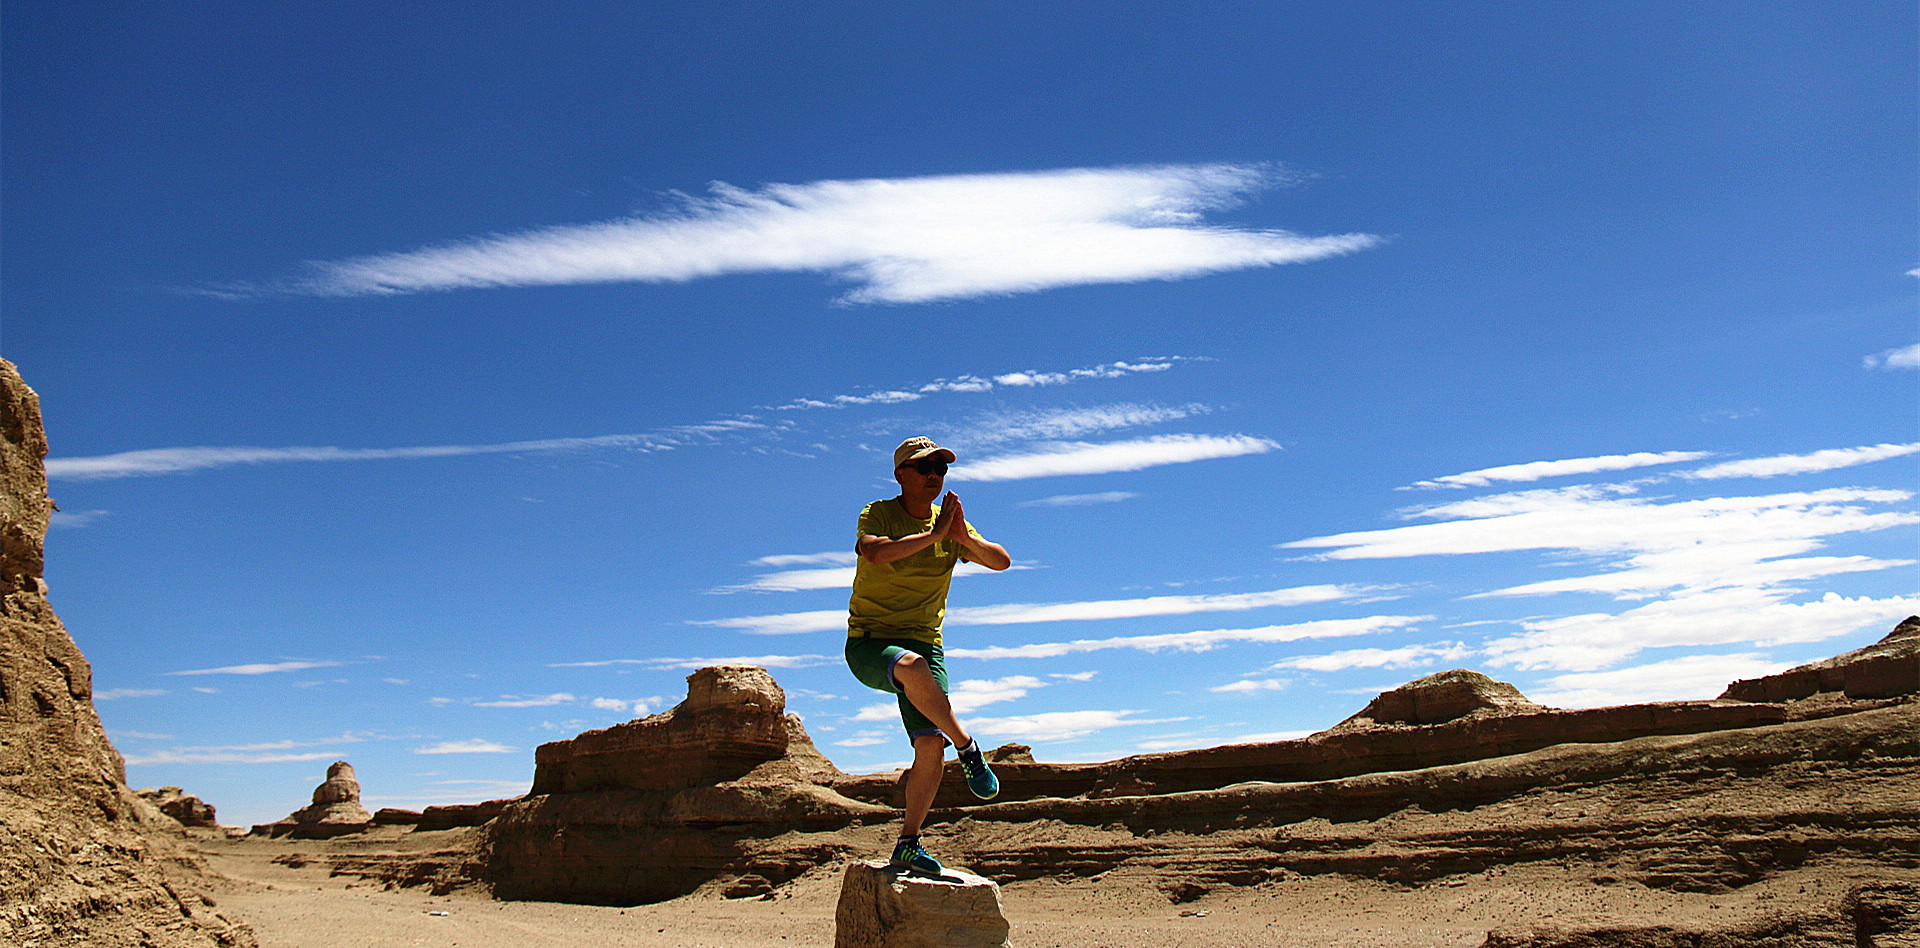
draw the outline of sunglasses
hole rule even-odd
[[[912,468],[923,476],[937,474],[943,476],[948,472],[948,466],[946,462],[934,459],[922,459],[900,465],[898,469]]]

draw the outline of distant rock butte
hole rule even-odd
[[[310,805],[273,824],[256,825],[252,834],[276,837],[287,836],[298,838],[326,838],[364,831],[374,824],[374,816],[361,805],[361,789],[352,766],[347,761],[337,761],[329,766],[325,780],[315,788]]]
[[[208,880],[202,862],[185,847],[179,824],[136,795],[126,784],[124,761],[108,741],[92,701],[90,667],[51,607],[42,574],[44,541],[53,507],[43,469],[47,448],[38,398],[10,363],[0,359],[0,737],[0,924],[0,945],[140,945],[155,948],[253,945],[254,937],[247,925],[217,912],[202,891]]]

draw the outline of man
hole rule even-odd
[[[915,754],[907,778],[904,823],[890,861],[897,867],[937,876],[942,866],[920,846],[920,832],[944,773],[945,747],[952,740],[973,795],[985,800],[997,795],[999,786],[978,745],[955,717],[947,695],[941,629],[952,571],[961,560],[996,570],[1006,570],[1012,561],[1003,546],[983,539],[966,520],[959,498],[949,491],[937,506],[953,452],[922,436],[905,440],[894,452],[894,476],[901,489],[897,497],[868,504],[859,516],[856,547],[858,559],[852,591],[846,656],[850,669],[866,686],[899,696],[900,712]]]

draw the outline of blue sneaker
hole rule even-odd
[[[921,845],[918,836],[899,838],[890,860],[891,866],[913,872],[936,876],[942,874],[942,866],[940,862],[927,853]]]
[[[984,800],[989,800],[997,796],[999,789],[999,781],[986,762],[977,741],[974,741],[969,750],[958,751],[958,758],[964,772],[969,791],[978,798]]]

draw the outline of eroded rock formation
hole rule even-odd
[[[1721,698],[1757,702],[1786,702],[1826,693],[1839,693],[1850,699],[1886,698],[1920,691],[1920,616],[1910,616],[1878,643],[1818,662],[1800,666],[1775,675],[1731,683]]]
[[[816,865],[844,857],[851,847],[835,840],[778,840],[786,833],[837,829],[863,818],[884,819],[892,814],[886,807],[849,799],[832,788],[842,775],[813,745],[797,717],[785,713],[785,694],[764,669],[742,666],[704,668],[690,676],[688,698],[667,712],[538,747],[533,792],[512,802],[488,825],[485,873],[499,897],[623,904],[664,900],[722,878],[734,894],[761,894]]]
[[[374,816],[361,805],[361,789],[351,764],[345,761],[336,761],[328,767],[326,778],[314,790],[311,804],[274,823],[254,827],[253,834],[277,837],[288,836],[299,838],[329,838],[363,831],[374,824]]]
[[[195,796],[185,793],[182,788],[175,786],[157,788],[147,788],[137,791],[138,795],[183,826],[210,828],[218,828],[214,807]]]
[[[1850,699],[1841,691],[1788,702],[1686,701],[1569,711],[1541,707],[1509,685],[1459,669],[1425,678],[1383,694],[1342,724],[1304,739],[1141,756],[1094,764],[1045,764],[1015,744],[990,753],[1003,782],[1000,799],[980,804],[950,774],[927,830],[945,860],[998,880],[1110,878],[1160,888],[1173,900],[1295,876],[1348,875],[1408,886],[1528,864],[1589,865],[1595,879],[1687,892],[1731,891],[1815,864],[1838,879],[1863,874],[1920,882],[1920,694]],[[703,885],[731,895],[762,895],[804,871],[882,852],[898,819],[898,774],[842,775],[818,754],[770,676],[758,668],[705,669],[689,677],[689,699],[668,713],[541,747],[533,791],[487,825],[473,876],[490,879],[500,897],[627,903],[671,898]],[[1912,655],[1914,635],[1899,630],[1870,655]]]
[[[202,893],[203,869],[175,837],[179,828],[126,786],[124,761],[108,742],[92,701],[90,666],[52,609],[42,577],[44,538],[53,507],[43,470],[47,447],[37,399],[12,364],[0,359],[0,944],[197,946],[254,944],[253,934],[244,924],[218,913]]]

